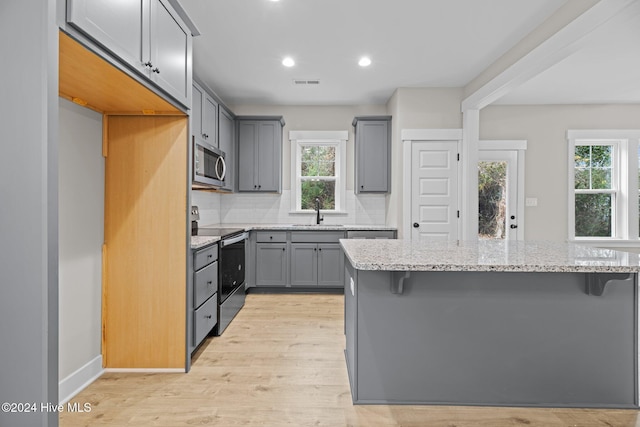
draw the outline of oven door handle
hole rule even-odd
[[[239,234],[239,235],[229,239],[225,239],[220,242],[220,246],[223,247],[228,246],[233,244],[247,239],[248,237],[248,233],[244,232],[245,233]]]

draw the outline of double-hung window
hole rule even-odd
[[[344,211],[345,175],[345,154],[348,135],[346,131],[290,131],[292,162],[292,211],[299,212],[311,212],[315,210],[317,199],[321,210],[325,213]]]
[[[639,131],[607,130],[577,130],[568,132],[569,146],[569,239],[574,240],[639,240],[638,178],[638,145]]]

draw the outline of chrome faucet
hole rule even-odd
[[[323,222],[323,218],[321,218],[320,213],[320,201],[319,197],[316,197],[315,200],[316,219],[316,224],[319,225],[322,220]]]

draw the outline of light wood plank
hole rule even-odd
[[[187,119],[182,117],[158,117],[110,116],[108,122],[108,155],[105,166],[105,222],[106,270],[103,297],[103,354],[106,368],[185,368],[186,323],[187,189],[185,178],[187,174]]]
[[[93,404],[91,413],[62,414],[60,426],[64,427],[87,426],[187,426],[200,425],[223,426],[343,426],[384,427],[391,426],[414,427],[508,427],[517,426],[538,427],[597,426],[636,427],[639,411],[619,410],[422,406],[352,405],[344,357],[343,312],[343,297],[335,295],[265,295],[249,294],[244,308],[221,337],[209,338],[197,352],[190,374],[105,374],[72,401]]]

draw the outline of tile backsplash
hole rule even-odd
[[[280,194],[238,193],[232,194],[225,194],[197,191],[192,191],[192,205],[199,205],[201,225],[224,223],[256,223],[311,224],[315,222],[315,214],[308,214],[290,213],[291,207],[291,190],[285,190]],[[348,191],[345,197],[345,212],[340,214],[323,214],[325,224],[385,225],[385,195],[372,194],[358,195]]]

